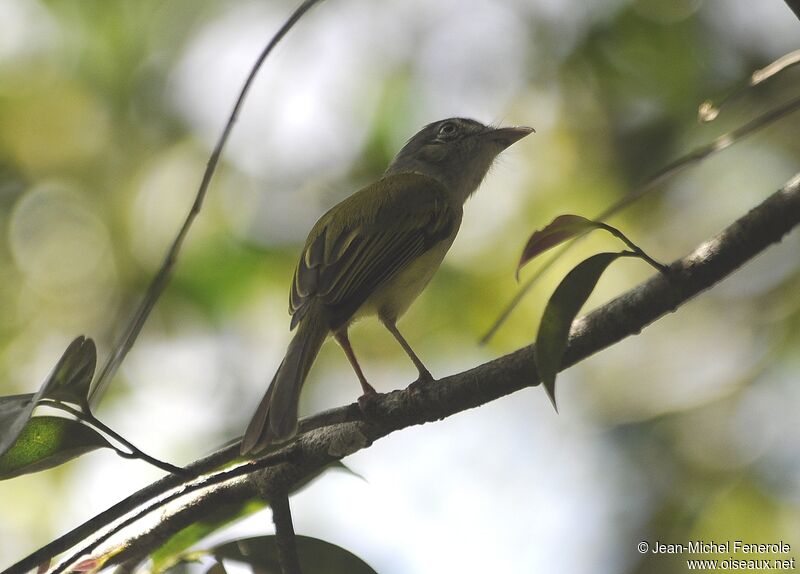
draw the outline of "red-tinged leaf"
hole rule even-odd
[[[74,565],[70,570],[74,572],[91,572],[97,569],[102,563],[96,558],[89,558],[81,561]]]
[[[557,409],[555,395],[555,380],[561,364],[568,340],[571,325],[581,308],[585,303],[605,269],[617,258],[636,255],[630,252],[625,251],[617,253],[599,253],[583,261],[570,271],[558,286],[549,300],[542,317],[536,340],[535,351],[536,364],[541,381],[553,405]]]
[[[76,572],[91,574],[96,574],[103,570],[108,561],[126,548],[121,545],[108,549],[103,553],[85,558],[76,563],[66,570],[67,573]]]
[[[303,572],[312,574],[316,573],[335,574],[378,574],[366,562],[343,548],[316,538],[297,535],[296,540],[299,561]],[[217,547],[210,551],[218,560],[227,559],[248,564],[256,571],[266,574],[280,574],[281,572],[275,536],[270,535],[232,541]]]
[[[517,278],[522,267],[535,257],[547,250],[557,245],[593,229],[602,229],[610,233],[622,241],[640,258],[662,273],[668,273],[668,268],[653,259],[618,229],[601,221],[595,221],[576,215],[567,214],[559,216],[543,229],[533,233],[523,251],[517,269]]]
[[[521,255],[517,268],[517,275],[521,268],[531,260],[542,253],[584,232],[601,226],[602,224],[577,215],[565,214],[557,217],[543,229],[535,231],[530,237]]]

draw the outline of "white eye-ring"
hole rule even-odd
[[[441,136],[450,136],[454,135],[457,131],[457,126],[452,122],[445,122],[439,127],[438,134]]]

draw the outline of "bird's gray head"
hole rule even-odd
[[[450,118],[429,124],[411,138],[395,157],[386,171],[386,175],[413,172],[429,176],[438,180],[463,201],[476,190],[498,154],[515,142],[534,131],[528,127],[511,127],[497,128],[484,125],[474,120],[462,118]]]

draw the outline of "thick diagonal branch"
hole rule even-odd
[[[464,372],[453,375],[431,384],[417,385],[376,397],[363,418],[353,404],[327,413],[322,417],[333,424],[303,433],[293,445],[291,459],[250,475],[247,479],[248,491],[256,490],[266,499],[270,499],[307,480],[329,464],[370,445],[375,441],[397,430],[442,419],[467,409],[479,406],[523,388],[539,384],[534,358],[533,346],[529,346]],[[675,310],[699,293],[711,287],[771,245],[778,242],[800,222],[800,173],[785,186],[713,238],[703,243],[687,256],[672,263],[668,276],[658,274],[617,298],[574,322],[562,370],[629,336],[637,334],[660,317]],[[178,512],[167,517],[157,526],[158,536],[131,540],[131,544],[115,560],[123,560],[135,555],[144,556],[154,548],[145,546],[145,540],[163,539],[197,519],[198,513],[213,511],[218,497],[224,497],[230,488],[223,485],[193,506],[192,513]],[[92,550],[77,545],[75,557]]]

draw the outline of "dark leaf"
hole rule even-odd
[[[601,221],[590,220],[581,216],[568,214],[559,216],[543,229],[533,233],[523,251],[517,269],[517,278],[521,268],[532,259],[547,250],[557,245],[593,229],[602,229],[610,233],[622,241],[639,257],[662,273],[667,273],[667,267],[650,258],[639,246],[634,243],[618,229]]]
[[[104,437],[92,429],[75,420],[49,416],[38,416],[30,419],[11,448],[0,456],[0,480],[10,478],[51,468],[95,449],[111,446]]]
[[[358,557],[343,548],[315,538],[297,535],[296,541],[300,564],[304,574],[377,574],[374,570]],[[275,536],[262,536],[229,542],[217,547],[210,552],[219,560],[223,558],[246,563],[252,566],[263,574],[281,574],[277,551]]]
[[[557,217],[543,229],[535,231],[529,238],[518,263],[517,272],[528,262],[545,251],[586,231],[599,227],[601,224],[578,215],[566,214]]]
[[[96,349],[93,341],[80,335],[67,347],[48,378],[36,394],[29,394],[0,397],[0,455],[4,454],[14,443],[28,421],[35,406],[41,398],[49,398],[77,404],[85,402],[94,371],[96,359]]]
[[[599,253],[583,261],[570,271],[558,286],[549,300],[543,314],[537,336],[535,348],[536,364],[541,381],[556,410],[555,389],[555,380],[567,345],[570,328],[575,318],[593,290],[600,277],[609,264],[620,257],[636,255],[630,252],[625,251],[617,253]]]
[[[89,389],[96,366],[96,348],[92,339],[81,336],[73,340],[64,353],[45,384],[43,389],[42,398],[48,398],[74,404],[81,405],[87,400]]]
[[[35,403],[34,402],[36,395],[32,393],[0,397],[0,456],[13,445],[23,428],[29,419]]]

